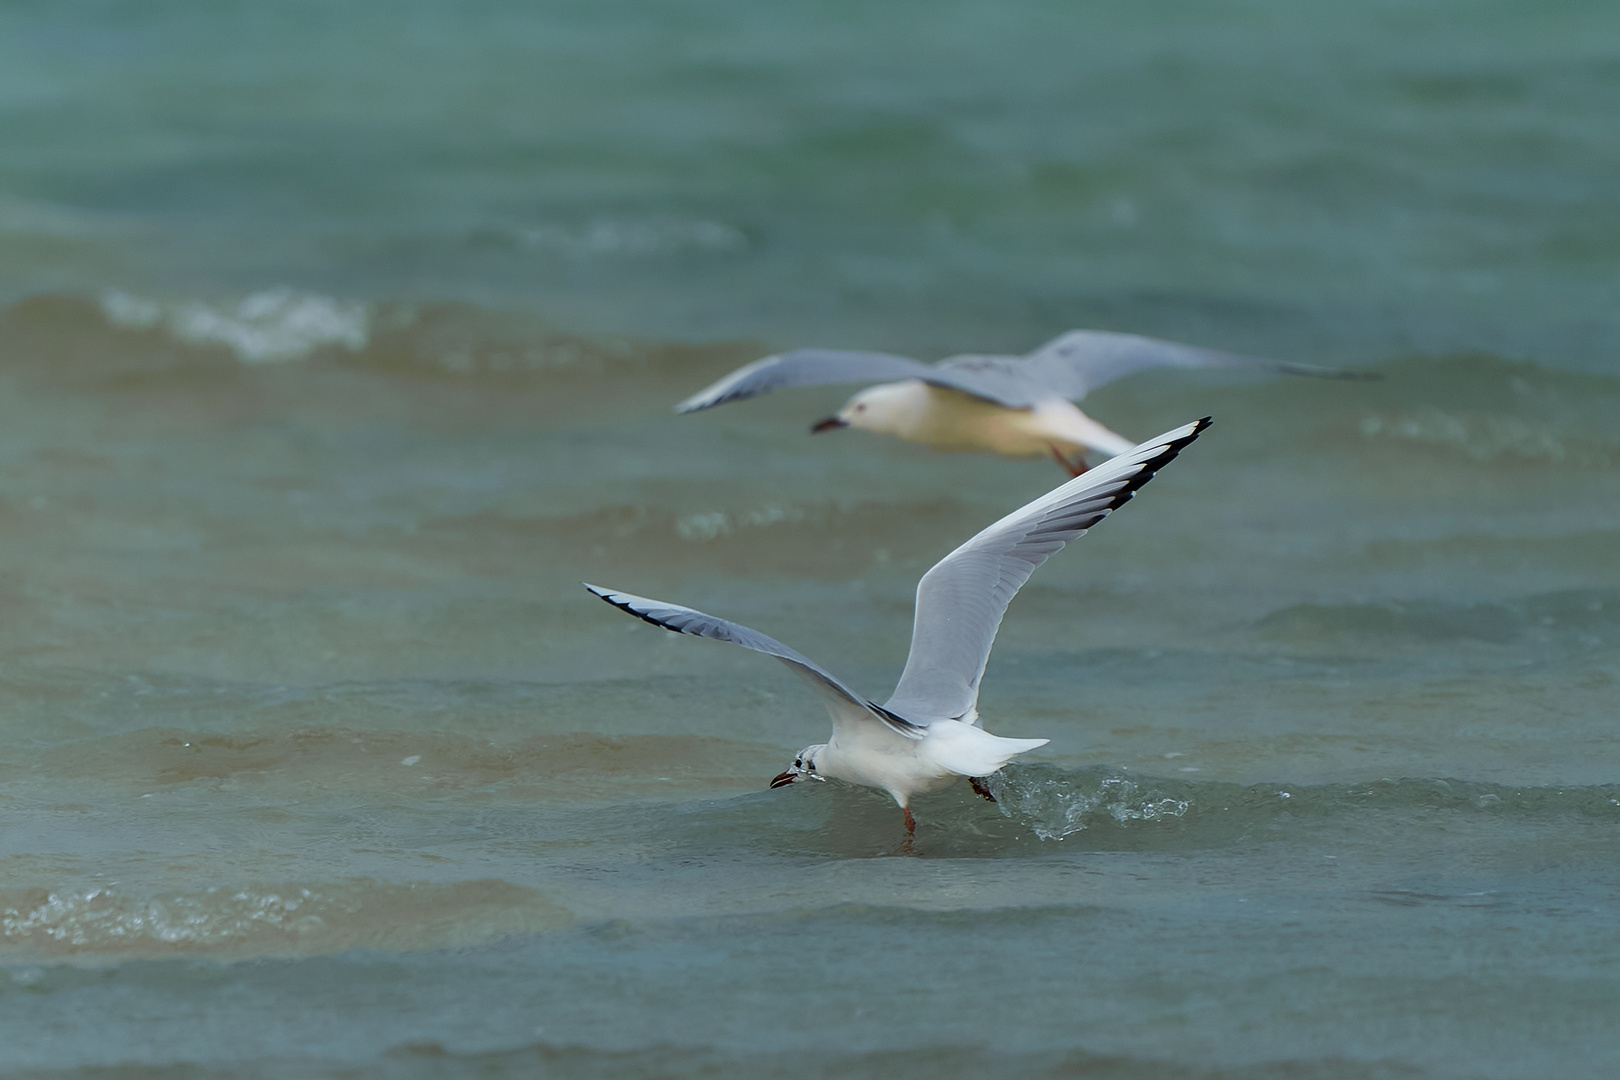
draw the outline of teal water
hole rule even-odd
[[[376,299],[467,299],[550,314],[573,328],[705,339],[757,335],[933,349],[1015,347],[1076,325],[1104,324],[1363,362],[1396,353],[1489,350],[1519,359],[1600,366],[1615,347],[1620,218],[1613,195],[1620,17],[1609,3],[1423,2],[1346,5],[1241,2],[932,4],[556,3],[283,3],[13,5],[0,15],[0,228],[5,292],[123,287],[183,296],[242,293],[281,283]]]
[[[1018,1075],[1190,1080],[1610,1076],[1620,1064],[1620,730],[1620,348],[1616,13],[1602,4],[791,5],[418,3],[9,6],[0,11],[0,1034],[0,1075],[15,1077],[903,1076]],[[826,723],[800,685],[761,657],[653,631],[585,595],[580,579],[697,606],[771,632],[877,697],[903,665],[915,579],[963,538],[1063,479],[1052,464],[939,454],[857,433],[804,434],[844,393],[802,390],[680,418],[668,406],[736,365],[792,344],[1016,352],[1079,325],[1153,333],[1285,359],[1373,368],[1377,382],[1155,374],[1108,386],[1086,408],[1113,429],[1142,438],[1209,413],[1217,424],[1127,507],[1040,570],[1010,610],[984,683],[989,728],[1053,742],[993,779],[997,806],[955,789],[921,800],[912,852],[885,797],[830,785],[764,786]]]

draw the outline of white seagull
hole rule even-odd
[[[1207,417],[1135,447],[999,520],[950,553],[922,577],[917,589],[912,642],[908,659],[895,691],[882,706],[871,701],[798,652],[753,629],[680,606],[586,584],[585,588],[617,608],[671,631],[734,643],[779,659],[821,695],[833,722],[830,741],[806,747],[770,785],[773,789],[803,779],[834,779],[887,791],[902,810],[908,837],[916,827],[908,802],[914,794],[936,791],[967,775],[978,793],[990,797],[978,778],[992,774],[1017,755],[1047,744],[1048,739],[1012,739],[991,735],[982,728],[976,706],[980,682],[996,634],[1010,600],[1040,564],[1120,506],[1210,425]]]
[[[1376,377],[1363,373],[1256,359],[1136,335],[1092,330],[1077,330],[1061,335],[1025,356],[959,354],[932,365],[885,353],[802,348],[747,364],[675,406],[677,413],[688,413],[790,387],[889,380],[855,394],[838,413],[811,426],[812,433],[847,427],[861,428],[946,450],[977,450],[1012,456],[1051,455],[1075,477],[1086,470],[1085,453],[1093,449],[1114,457],[1133,448],[1135,442],[1106,428],[1072,404],[1106,383],[1148,368],[1244,368],[1339,379]]]

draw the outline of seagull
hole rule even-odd
[[[830,741],[805,747],[769,785],[773,789],[799,781],[832,779],[886,791],[903,811],[907,838],[915,833],[915,820],[909,805],[912,795],[940,790],[966,775],[978,794],[994,800],[980,780],[1002,768],[1011,758],[1046,744],[1050,740],[1004,738],[984,731],[977,709],[979,686],[991,648],[1008,603],[1040,564],[1123,504],[1211,423],[1206,417],[1137,446],[997,521],[951,552],[924,575],[918,584],[910,654],[893,694],[882,706],[864,697],[816,663],[763,633],[692,609],[584,583],[590,592],[617,608],[667,630],[736,644],[781,660],[821,696],[833,722]]]
[[[1074,477],[1085,472],[1088,449],[1118,456],[1134,448],[1135,442],[1110,430],[1075,407],[1089,392],[1116,379],[1150,368],[1241,368],[1338,379],[1369,378],[1366,373],[1262,360],[1132,334],[1074,329],[1024,356],[965,354],[930,364],[885,353],[808,348],[774,355],[746,365],[675,406],[675,412],[685,414],[788,387],[888,380],[857,393],[835,414],[812,425],[812,434],[852,426],[947,450],[987,451],[1010,456],[1051,456]]]

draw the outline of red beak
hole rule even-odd
[[[790,771],[785,771],[772,779],[769,786],[773,789],[793,783],[796,778],[797,774]]]
[[[810,431],[813,434],[849,426],[848,422],[835,415],[826,418],[817,422],[811,426]]]

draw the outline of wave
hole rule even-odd
[[[1362,417],[1359,427],[1363,437],[1415,444],[1420,447],[1452,448],[1478,463],[1509,459],[1563,463],[1581,467],[1609,467],[1617,462],[1616,446],[1599,440],[1562,437],[1553,429],[1516,415],[1484,414],[1460,414],[1432,406],[1409,411],[1371,412]]]
[[[424,797],[452,792],[487,796],[492,785],[501,785],[510,798],[557,801],[622,797],[628,781],[639,799],[680,797],[725,787],[754,787],[778,768],[781,751],[769,745],[715,737],[662,735],[543,734],[501,743],[469,735],[440,732],[383,731],[292,725],[248,733],[228,733],[157,727],[65,743],[41,752],[30,775],[59,786],[66,783],[117,784],[147,792],[226,782],[249,782],[284,791],[288,785],[319,790]],[[296,719],[300,712],[328,713],[342,703],[342,688],[328,688],[274,710],[282,721]],[[559,695],[555,703],[542,696],[533,705],[539,711],[573,708],[573,698]]]
[[[493,879],[450,883],[385,883],[364,878],[333,882],[288,882],[141,895],[118,885],[77,888],[12,888],[0,892],[0,958],[12,964],[66,959],[125,959],[204,954],[216,959],[318,955],[355,949],[425,949],[474,944],[500,935],[550,931],[570,924],[574,916],[537,890]]]
[[[1519,787],[1451,779],[1382,779],[1372,782],[1317,785],[1256,784],[1248,785],[1154,777],[1103,766],[1066,770],[1051,766],[1029,765],[1010,768],[990,778],[988,785],[1003,815],[1027,827],[1042,840],[1060,840],[1088,830],[1130,831],[1155,828],[1189,832],[1240,833],[1284,818],[1325,818],[1348,812],[1421,810],[1502,815],[1569,815],[1620,822],[1620,784],[1562,787]]]
[[[331,295],[284,283],[233,295],[165,297],[116,288],[92,295],[73,293],[39,294],[0,305],[0,328],[29,336],[38,346],[99,334],[103,344],[164,341],[171,349],[200,351],[250,364],[304,359],[466,376],[612,367],[624,363],[700,361],[708,374],[717,349],[739,363],[758,358],[769,346],[753,341],[690,343],[570,329],[533,313],[451,300],[413,300]],[[1553,440],[1527,414],[1552,411],[1600,421],[1612,415],[1608,405],[1620,394],[1620,378],[1591,372],[1576,372],[1483,354],[1393,358],[1375,366],[1384,380],[1336,397],[1356,412],[1353,435],[1364,440],[1452,447],[1479,459],[1505,455],[1566,460],[1579,456],[1580,447]],[[595,220],[579,228],[546,227],[520,235],[519,242],[570,250],[649,251],[684,245],[729,249],[747,243],[746,235],[716,222],[655,222],[641,226]],[[1141,393],[1160,400],[1179,383],[1122,383],[1125,401]],[[1310,392],[1308,381],[1279,379],[1268,386],[1283,393]],[[1271,392],[1245,385],[1244,395]]]
[[[1620,643],[1620,589],[1577,589],[1493,602],[1459,603],[1437,600],[1383,601],[1353,604],[1296,604],[1272,613],[1257,621],[1255,629],[1268,636],[1294,643],[1348,639],[1433,642],[1460,641],[1508,644],[1530,641],[1553,641],[1566,646],[1600,647]]]
[[[415,302],[342,298],[282,285],[230,298],[159,298],[113,289],[94,297],[70,294],[32,296],[0,308],[0,335],[7,364],[31,366],[47,371],[86,370],[115,374],[132,370],[161,371],[220,362],[247,366],[305,361],[436,378],[510,380],[571,373],[610,374],[626,368],[680,370],[696,364],[694,377],[701,378],[718,364],[756,359],[763,352],[757,343],[725,342],[699,345],[566,330],[536,315],[457,302]]]
[[[1371,1068],[1365,1062],[1331,1058],[1252,1063],[1237,1067],[1180,1064],[1160,1057],[1100,1054],[1070,1049],[1012,1051],[968,1045],[907,1047],[902,1049],[858,1049],[819,1045],[814,1053],[762,1053],[751,1047],[743,1050],[667,1044],[628,1050],[606,1050],[576,1045],[545,1043],[497,1051],[455,1053],[436,1041],[402,1045],[389,1052],[376,1071],[378,1075],[421,1077],[581,1076],[611,1080],[651,1077],[744,1075],[787,1080],[876,1077],[888,1080],[931,1080],[943,1076],[1015,1076],[1043,1080],[1253,1080],[1413,1080],[1430,1074],[1422,1070],[1385,1062]],[[359,1075],[350,1066],[341,1075]]]
[[[673,1077],[749,1076],[767,1080],[932,1080],[944,1076],[1016,1076],[1033,1080],[1342,1080],[1418,1080],[1438,1074],[1393,1061],[1368,1062],[1335,1057],[1258,1062],[1234,1066],[1178,1063],[1160,1056],[1104,1054],[1072,1049],[1010,1050],[973,1045],[909,1046],[898,1049],[860,1049],[818,1044],[812,1053],[793,1047],[722,1046],[664,1043],[629,1049],[606,1049],[569,1042],[540,1042],[497,1050],[460,1050],[426,1039],[397,1045],[370,1062],[313,1060],[303,1057],[234,1062],[174,1062],[36,1070],[7,1074],[29,1080],[169,1080],[177,1075],[192,1080],[285,1080],[294,1077],[316,1080],[475,1080],[508,1080],[513,1077],[575,1077],[596,1080],[668,1080]]]
[[[160,327],[179,342],[205,346],[218,345],[228,348],[239,360],[248,363],[277,362],[304,358],[317,349],[335,347],[358,353],[369,341],[370,310],[365,304],[279,287],[250,294],[232,305],[215,305],[192,299],[172,305],[114,290],[100,297],[101,310],[111,326],[144,331]]]
[[[577,224],[549,223],[503,232],[523,246],[571,258],[585,260],[667,256],[686,254],[734,255],[746,253],[753,245],[747,232],[737,226],[714,220],[659,216],[639,218],[598,216]]]
[[[700,505],[679,511],[640,504],[611,505],[573,514],[523,516],[497,511],[433,518],[419,529],[423,539],[469,546],[476,537],[477,549],[487,555],[507,546],[529,553],[543,546],[590,552],[593,559],[648,568],[703,570],[712,567],[718,554],[733,574],[783,573],[839,580],[891,561],[893,552],[927,551],[936,538],[960,533],[965,508],[952,497],[895,503],[866,500],[857,502],[773,500],[741,505]],[[862,543],[849,543],[849,537],[862,537]]]

